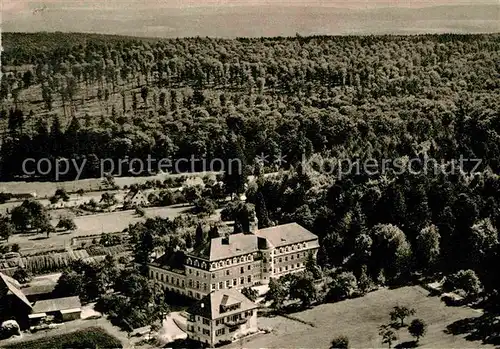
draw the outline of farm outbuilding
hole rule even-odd
[[[53,316],[55,320],[63,322],[80,319],[81,313],[81,305],[78,295],[73,297],[69,297],[52,299],[37,301],[33,306],[33,311],[30,317],[32,324],[37,323],[48,317]]]

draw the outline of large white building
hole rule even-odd
[[[187,330],[188,338],[205,344],[212,347],[218,344],[227,343],[258,330],[257,321],[257,310],[258,306],[235,289],[225,289],[212,292],[196,303],[188,310],[189,316],[187,324]]]
[[[304,270],[306,261],[311,253],[315,258],[319,245],[318,237],[303,227],[295,223],[283,225],[262,229],[249,233],[242,233],[212,239],[192,252],[161,257],[149,265],[149,276],[161,284],[165,290],[172,291],[191,298],[200,299],[214,291],[234,288],[238,289],[261,284],[267,284],[271,278],[275,278]]]

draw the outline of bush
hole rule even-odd
[[[217,207],[216,205],[212,200],[204,198],[200,198],[195,201],[193,209],[193,213],[197,214],[212,215]]]
[[[15,335],[20,335],[20,328],[18,324],[15,320],[9,320],[4,322],[3,322],[0,328],[0,339],[4,339],[9,338]]]
[[[146,212],[144,208],[139,206],[137,208],[136,206],[135,213],[141,217],[144,217],[146,214]]]
[[[75,230],[77,227],[73,219],[69,217],[64,217],[60,219],[56,227],[56,228],[66,230],[64,231]]]
[[[476,273],[472,270],[461,270],[454,274],[447,276],[443,285],[443,289],[448,292],[456,291],[462,289],[465,293],[468,298],[472,298],[477,296],[481,292],[482,286],[480,281]]]
[[[332,340],[330,349],[347,349],[349,346],[349,341],[347,337],[345,336],[340,336],[338,337],[337,337]]]

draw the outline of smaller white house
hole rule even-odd
[[[145,194],[140,190],[130,190],[124,198],[124,206],[132,207],[136,206],[140,206],[144,207],[149,205],[149,202]]]
[[[196,303],[188,310],[189,316],[187,324],[187,334],[190,339],[203,343],[211,347],[222,344],[226,344],[242,337],[258,331],[257,320],[257,312],[258,306],[246,297],[236,289],[225,289],[212,292]]]

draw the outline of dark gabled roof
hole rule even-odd
[[[70,309],[76,309],[81,308],[81,304],[78,296],[72,296],[74,297],[69,297],[53,299],[37,301],[33,306],[33,313],[42,313],[51,312]]]
[[[308,230],[296,223],[287,224],[276,226],[258,230],[255,233],[256,236],[262,237],[268,240],[274,247],[278,247],[297,243],[301,242],[305,242],[317,239],[319,238],[314,234]]]
[[[2,273],[0,273],[0,281],[4,284],[7,289],[7,294],[13,295],[30,308],[32,308],[30,301],[28,300],[22,291],[20,287],[21,287],[19,283],[14,279]]]
[[[234,257],[251,253],[258,251],[258,237],[252,234],[246,234],[240,233],[238,234],[234,234],[227,237],[221,237],[212,239],[200,247],[196,249],[191,253],[189,255],[209,261],[215,261]],[[228,243],[224,243],[225,239],[229,239]]]
[[[196,303],[187,312],[193,315],[198,315],[213,320],[254,309],[259,308],[256,304],[243,295],[242,293],[235,289],[225,289],[212,292]],[[234,305],[240,303],[240,307],[236,309],[221,313],[221,305],[226,306]]]
[[[151,265],[154,266],[184,274],[185,272],[184,268],[185,258],[185,253],[179,250],[171,254],[164,254],[152,262]]]

